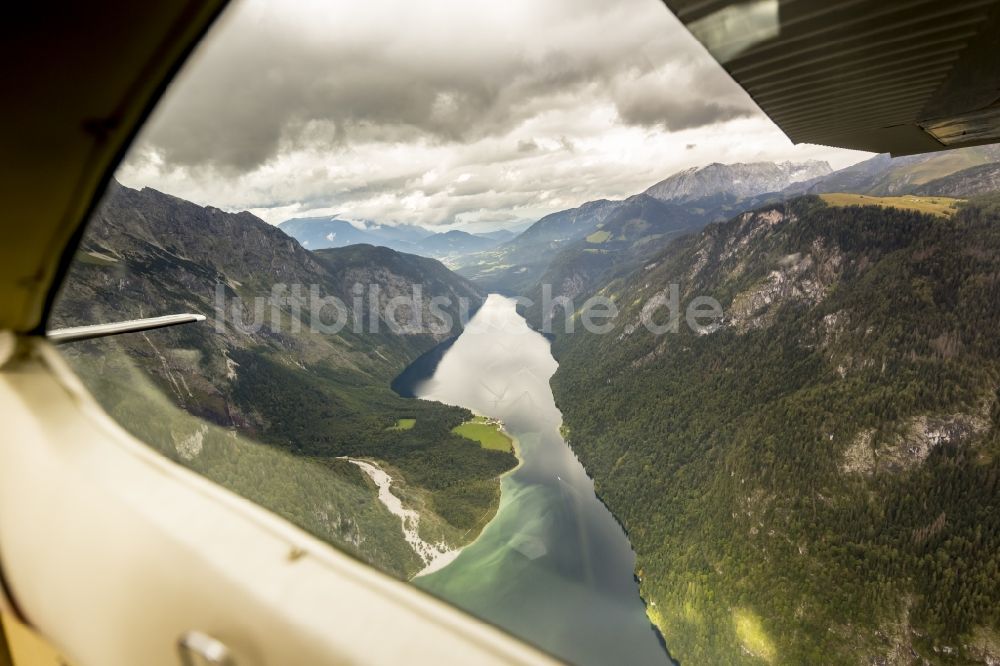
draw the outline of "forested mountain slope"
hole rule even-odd
[[[471,257],[467,264],[457,269],[458,273],[473,280],[488,291],[498,291],[504,293],[521,293],[536,284],[547,268],[553,256],[570,243],[595,231],[603,221],[619,207],[620,202],[598,200],[586,203],[576,208],[558,212],[545,216],[515,238],[490,250]]]
[[[163,454],[281,514],[327,540],[402,577],[413,574],[425,564],[403,538],[399,518],[385,510],[368,478],[341,456],[365,456],[393,474],[395,491],[422,514],[420,529],[425,542],[458,545],[473,537],[495,508],[499,492],[497,476],[517,462],[511,454],[485,450],[449,431],[470,416],[467,410],[399,398],[389,389],[390,380],[417,356],[460,329],[459,296],[478,308],[483,293],[436,261],[365,245],[310,253],[285,234],[248,213],[232,214],[200,206],[148,189],[138,191],[112,184],[91,223],[55,308],[52,326],[71,326],[190,311],[209,315],[208,322],[63,346],[63,351],[98,399],[118,421]],[[434,296],[450,297],[451,331],[425,327],[393,331],[382,318],[389,299],[412,296],[412,285],[420,284],[425,307]],[[346,305],[345,324],[339,331],[310,326],[314,317],[329,327],[336,322],[335,310],[312,310],[311,289],[321,298],[338,298]],[[363,285],[364,307],[353,310],[356,284]],[[413,324],[412,308],[401,308],[400,324]],[[395,428],[400,419],[416,419],[411,429]]]
[[[672,244],[646,266],[601,290],[622,308],[611,333],[600,335],[581,331],[558,337],[553,347],[560,364],[552,384],[574,449],[594,478],[599,493],[629,532],[650,615],[663,632],[673,655],[688,664],[943,664],[998,663],[1000,649],[1000,205],[986,201],[966,205],[949,219],[890,208],[830,207],[814,196],[748,212]],[[723,305],[724,319],[715,331],[698,335],[681,322],[679,332],[654,335],[639,321],[643,305],[678,283],[682,309],[696,296],[713,296]]]
[[[412,295],[412,286],[417,284],[426,301],[433,297],[447,297],[453,305],[445,309],[454,318],[454,324],[448,331],[432,334],[434,342],[458,333],[461,314],[457,305],[463,301],[469,304],[468,317],[483,303],[483,293],[477,286],[446,268],[440,261],[427,257],[399,252],[385,247],[360,244],[341,248],[323,249],[313,253],[344,291],[356,284],[377,285],[381,288],[391,287],[390,295]],[[403,340],[407,339],[413,335],[408,334]]]

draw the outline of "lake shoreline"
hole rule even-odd
[[[651,627],[673,666],[681,666],[680,662],[673,657],[669,650],[663,630],[649,615],[650,601],[643,595],[642,588],[642,579],[638,574],[638,553],[636,553],[636,561],[637,567],[633,571],[633,577],[636,582],[639,592],[639,596],[646,610],[646,614]],[[595,486],[594,495],[605,507],[622,530],[631,545],[631,540],[628,529],[623,525],[618,517],[611,509],[602,495]],[[571,444],[567,441],[567,445],[572,449]]]
[[[642,580],[638,573],[638,567],[639,556],[632,544],[630,532],[617,515],[611,508],[599,489],[594,478],[574,448],[569,436],[571,429],[562,419],[559,430],[559,434],[588,476],[594,484],[593,492],[598,501],[602,504],[622,531],[625,537],[636,556],[636,566],[633,570],[633,577],[637,585],[640,598],[646,610],[646,614],[651,628],[673,666],[681,666],[680,662],[675,659],[670,652],[665,635],[665,628],[661,628],[650,615],[650,601],[643,595]],[[555,339],[555,335],[547,335],[539,331],[542,335],[552,343]],[[549,381],[551,387],[552,377]],[[559,409],[561,415],[563,410]],[[555,401],[555,391],[553,397]],[[558,402],[555,407],[559,407]]]
[[[522,467],[525,463],[518,438],[504,428],[500,430],[511,439],[513,452],[518,462],[515,466],[496,477],[499,485],[498,498],[492,514],[473,539],[455,549],[453,557],[441,567],[430,569],[430,564],[408,580],[412,581],[420,577],[431,574],[449,564],[460,556],[461,552],[475,544],[480,538],[499,513],[503,498],[502,482],[504,478],[512,474]],[[478,414],[473,410],[469,410],[480,416],[486,415]]]
[[[415,517],[417,526],[422,515],[417,509],[403,507],[401,496],[391,492],[396,479],[384,469],[380,463],[374,459],[345,457],[339,458],[355,465],[375,483],[380,492],[384,487],[368,468],[373,468],[386,477],[388,482],[384,491],[394,497],[396,501],[392,507],[379,493],[379,501],[394,515],[400,518],[405,538],[415,554],[423,560],[422,550],[431,549],[439,551],[427,561],[422,569],[408,578],[409,582],[422,576],[430,575],[450,564],[467,548],[475,544],[498,514],[503,497],[502,480],[520,469],[525,463],[518,438],[507,430],[501,423],[499,430],[511,440],[512,451],[517,460],[517,464],[496,477],[498,488],[496,503],[491,508],[490,515],[478,531],[475,537],[456,546],[442,551],[438,548],[443,544],[431,544],[420,539],[418,527],[413,535],[408,534],[406,519]],[[420,548],[412,542],[414,538],[420,540],[424,548]],[[476,416],[487,416],[472,411]]]
[[[633,570],[632,574],[638,588],[639,596],[646,610],[646,615],[652,630],[666,654],[668,659],[673,666],[681,666],[680,662],[673,657],[669,650],[663,630],[649,615],[650,603],[642,593],[642,580],[638,573],[638,554],[632,546],[632,550],[636,557],[636,566]],[[632,543],[629,531],[610,507],[594,482],[593,494],[606,509],[620,529],[631,547]],[[559,434],[565,444],[573,454],[592,482],[594,480],[573,447],[571,442],[564,432],[568,434],[570,428],[562,421],[559,430]]]

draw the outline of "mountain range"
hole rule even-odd
[[[431,298],[450,298],[446,311],[454,322],[461,322],[460,298],[474,311],[483,301],[483,292],[435,260],[363,244],[311,253],[279,229],[246,212],[234,214],[194,204],[150,189],[134,190],[113,183],[96,211],[53,311],[52,326],[75,326],[191,311],[210,315],[209,322],[65,346],[66,357],[102,405],[121,424],[169,458],[278,513],[329,542],[404,578],[427,565],[404,538],[399,519],[380,504],[376,487],[346,456],[360,456],[380,461],[412,506],[420,508],[420,534],[427,543],[458,546],[473,538],[498,505],[499,475],[517,462],[511,453],[486,450],[450,430],[473,416],[464,409],[400,398],[390,390],[390,381],[412,361],[461,328],[393,330],[384,314],[391,299],[412,297],[414,284],[421,287],[422,308],[429,310]],[[338,298],[346,307],[344,327],[335,333],[314,327],[314,316],[331,326],[335,312],[311,309],[310,289],[321,299]],[[352,308],[358,283],[365,288],[364,308]],[[403,324],[412,322],[412,308],[402,313]]]
[[[779,191],[797,181],[813,179],[832,172],[825,162],[785,163],[777,165],[772,163],[716,164],[685,170],[655,184],[643,192],[621,201],[599,200],[586,203],[576,208],[551,214],[541,219],[517,237],[490,250],[463,258],[459,265],[458,272],[490,290],[506,293],[521,293],[537,285],[544,276],[550,281],[562,279],[558,266],[583,263],[601,272],[624,257],[638,260],[643,248],[681,232],[693,230],[738,210],[747,197]],[[630,221],[630,231],[615,244],[604,245],[602,228],[606,219],[615,219],[618,226]],[[635,217],[635,212],[644,210],[650,212],[650,218]],[[602,259],[580,256],[583,252],[604,255]],[[557,267],[557,275],[546,274],[553,267]],[[600,280],[600,273],[592,276]]]
[[[414,225],[381,225],[351,222],[333,217],[294,218],[280,223],[277,227],[300,242],[304,248],[314,250],[364,244],[386,247],[403,252],[441,259],[448,259],[479,252],[493,247],[514,237],[515,233],[504,229],[480,234],[474,234],[460,230],[433,233]]]
[[[727,164],[715,163],[700,167],[693,167],[675,174],[646,189],[646,194],[662,201],[685,202],[694,202],[712,197],[732,197],[739,200],[769,192],[779,192],[793,184],[822,178],[832,173],[830,164],[820,161],[809,161],[798,163],[785,161],[780,163],[767,162]]]
[[[714,164],[686,169],[657,182],[638,195],[620,201],[598,200],[545,216],[520,233],[508,230],[474,234],[459,229],[435,234],[415,225],[382,225],[347,221],[333,217],[293,218],[278,226],[310,250],[362,243],[381,246],[440,259],[489,290],[518,294],[538,284],[551,266],[579,261],[559,254],[569,246],[578,255],[580,241],[600,228],[606,216],[617,208],[634,206],[636,196],[643,195],[677,207],[672,232],[682,228],[690,230],[756,205],[806,193],[846,192],[877,196],[911,194],[963,197],[991,190],[1000,179],[1000,149],[993,145],[953,151],[897,158],[881,155],[834,172],[826,162],[812,161],[801,162]],[[662,220],[651,222],[652,236],[661,236]]]
[[[313,250],[359,244],[379,245],[402,251],[414,248],[418,241],[428,235],[424,229],[410,225],[402,225],[394,226],[352,222],[332,216],[322,217],[295,218],[279,223],[278,228],[301,243],[304,248]]]
[[[388,386],[401,369],[460,330],[359,333],[382,321],[365,309],[348,311],[348,325],[332,336],[315,334],[306,304],[281,285],[316,285],[320,295],[352,302],[354,284],[376,285],[379,306],[421,284],[425,302],[439,295],[480,305],[487,290],[539,299],[545,284],[576,307],[599,293],[619,309],[609,333],[554,331],[552,350],[560,364],[551,382],[567,439],[593,479],[595,490],[628,532],[648,613],[681,663],[1000,664],[1000,194],[1000,148],[994,146],[894,159],[881,155],[836,172],[823,163],[713,165],[682,171],[622,201],[598,200],[545,216],[514,238],[352,224],[334,217],[290,220],[276,229],[248,213],[227,213],[155,192],[112,186],[92,221],[55,310],[54,325],[67,326],[185,311],[215,312],[220,299],[238,307],[223,321],[67,346],[69,360],[110,414],[164,454],[273,510],[329,541],[399,576],[410,576],[423,566],[369,480],[343,457],[364,456],[390,471],[408,505],[419,508],[422,539],[457,547],[475,536],[498,505],[500,475],[517,462],[510,453],[481,449],[451,432],[471,414],[439,403],[400,399]],[[713,327],[655,334],[648,329],[647,304],[670,304],[673,284],[682,310],[697,297],[715,298],[724,313]],[[395,245],[446,256],[458,274],[439,261],[384,246]],[[546,314],[537,306],[520,308],[532,326],[542,327]],[[245,326],[269,313],[287,323],[280,328]]]

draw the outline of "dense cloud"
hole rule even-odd
[[[706,57],[675,60],[658,69],[618,78],[613,96],[620,118],[626,123],[677,131],[691,129],[754,115],[755,107],[745,94],[714,61]]]
[[[425,224],[492,223],[529,218],[594,197],[626,195],[667,175],[671,166],[691,166],[713,149],[719,161],[777,156],[816,156],[815,149],[796,152],[657,0],[510,0],[494,3],[453,0],[382,0],[285,3],[274,0],[246,0],[231,7],[167,94],[120,174],[125,183],[157,187],[202,202],[232,208],[252,208],[272,221],[309,211],[330,211],[387,222],[416,222]],[[743,143],[735,150],[730,136],[739,132]]]
[[[370,0],[366,2],[308,4],[289,10],[283,5],[249,1],[235,8],[196,58],[144,137],[168,162],[181,165],[210,164],[239,171],[257,168],[284,148],[323,140],[331,147],[381,138],[407,142],[424,136],[432,140],[465,142],[502,134],[539,110],[595,84],[609,88],[655,71],[672,38],[682,35],[671,22],[645,20],[651,8],[665,18],[666,10],[655,0],[614,3],[567,0],[510,0],[500,3],[446,1],[413,3],[394,0]]]

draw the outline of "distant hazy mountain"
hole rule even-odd
[[[417,252],[416,243],[428,234],[427,230],[414,226],[367,225],[364,230],[352,223],[332,216],[328,217],[294,218],[277,225],[280,229],[297,240],[303,247],[313,250],[360,244],[367,244],[387,247],[406,252]]]
[[[535,284],[545,271],[554,256],[570,242],[582,238],[591,233],[602,223],[605,218],[620,206],[621,202],[600,200],[586,203],[576,208],[557,212],[544,217],[513,239],[494,248],[467,258],[469,262],[458,269],[459,274],[472,279],[489,290],[495,290],[506,293],[521,293]]]
[[[368,222],[366,225],[367,232],[375,235],[381,238],[409,243],[416,243],[428,236],[431,232],[422,226],[409,224],[395,224],[391,225]]]
[[[357,224],[332,216],[290,219],[278,225],[280,229],[297,240],[304,247],[311,250],[352,246],[361,244],[391,248],[398,251],[439,259],[450,259],[489,249],[516,236],[513,231],[501,230],[480,234],[474,234],[459,230],[435,233],[414,225],[385,225],[367,224],[361,229]]]
[[[434,257],[443,257],[455,255],[462,255],[480,251],[496,246],[500,241],[498,240],[468,233],[459,229],[446,232],[433,234],[421,240],[417,245],[418,253]]]
[[[482,232],[473,234],[480,237],[486,238],[500,242],[505,242],[511,240],[521,232],[508,229],[500,229],[489,232]]]
[[[703,167],[695,167],[677,173],[647,189],[645,193],[662,201],[687,202],[724,195],[741,199],[769,192],[778,192],[797,182],[806,181],[829,174],[833,171],[826,161],[810,161],[798,163],[787,162],[777,163],[766,162],[727,164],[714,163]]]

